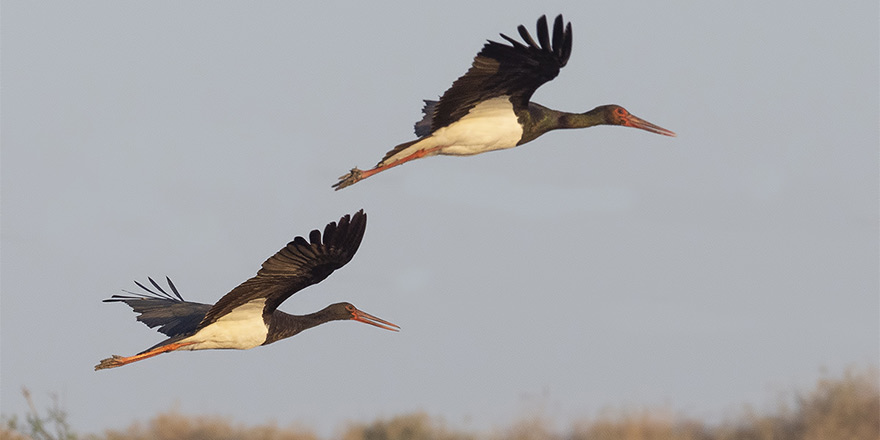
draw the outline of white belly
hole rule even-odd
[[[469,111],[469,113],[454,123],[435,131],[431,137],[435,139],[436,145],[443,145],[438,154],[449,155],[472,155],[484,152],[515,147],[522,137],[523,130],[516,117],[512,105],[507,96],[502,96],[482,102]]]
[[[384,160],[381,164],[389,164],[409,157],[421,150],[426,150],[425,156],[440,155],[472,155],[484,152],[515,147],[522,137],[523,130],[518,121],[508,97],[504,96],[482,102],[469,111],[467,115],[446,127],[440,128],[427,137],[422,139]]]
[[[189,337],[179,342],[196,342],[193,344],[185,346],[180,350],[231,349],[249,349],[261,345],[266,339],[268,328],[263,319],[262,315],[265,304],[265,297],[247,303],[236,308],[231,312]]]

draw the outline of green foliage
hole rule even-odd
[[[565,433],[555,433],[546,420],[539,417],[518,421],[512,426],[487,435],[450,430],[439,420],[422,413],[406,414],[367,423],[351,423],[341,432],[343,440],[576,440],[880,440],[880,386],[876,367],[863,370],[850,369],[840,378],[822,377],[811,391],[797,394],[790,404],[779,404],[775,411],[762,414],[748,407],[736,418],[716,426],[677,415],[670,411],[654,409],[637,411],[606,411],[598,417],[577,422]],[[298,428],[281,429],[274,424],[252,427],[231,424],[226,418],[214,416],[186,416],[173,411],[160,414],[145,424],[136,422],[123,431],[107,431],[102,435],[87,436],[92,440],[318,440],[317,436],[309,430]],[[39,414],[28,390],[24,388],[23,393],[30,409],[22,424],[16,416],[0,418],[0,437],[4,440],[76,440],[77,436],[71,432],[65,412],[54,395],[45,415]]]

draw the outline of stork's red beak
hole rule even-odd
[[[353,313],[352,319],[356,321],[371,325],[388,330],[393,331],[399,331],[400,327],[392,323],[379,318],[362,311],[356,308]]]
[[[637,117],[631,114],[627,114],[623,120],[623,125],[648,131],[657,134],[675,137],[675,133]]]

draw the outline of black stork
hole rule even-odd
[[[676,136],[673,132],[636,117],[618,105],[603,105],[584,113],[571,113],[554,110],[529,101],[538,87],[556,77],[560,69],[566,65],[572,49],[572,35],[571,24],[564,25],[561,14],[555,20],[551,41],[546,16],[540,17],[537,22],[538,45],[522,24],[517,28],[525,44],[501,34],[511,45],[489,41],[476,56],[470,69],[453,83],[438,101],[425,100],[423,119],[415,124],[415,133],[419,139],[398,145],[388,152],[374,168],[367,170],[353,169],[332,186],[339,190],[384,170],[419,158],[437,155],[467,156],[495,150],[506,149],[527,143],[554,129],[583,128],[601,125],[619,125],[637,128],[661,135]]]
[[[257,274],[228,293],[213,305],[184,301],[171,280],[166,277],[172,296],[150,278],[150,282],[158,293],[135,281],[148,294],[114,295],[103,302],[124,302],[140,315],[136,318],[151,328],[155,327],[169,338],[142,352],[130,357],[114,356],[100,361],[95,370],[117,367],[164,353],[179,350],[230,349],[249,349],[293,336],[307,329],[333,320],[353,320],[398,332],[398,326],[366,313],[347,302],[333,304],[320,311],[306,315],[292,315],[276,310],[279,305],[299,290],[323,280],[352,259],[362,240],[366,224],[366,215],[362,210],[351,216],[347,215],[325,227],[323,234],[318,230],[312,230],[308,241],[302,237],[297,237],[278,252],[263,263]]]

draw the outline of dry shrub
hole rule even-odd
[[[702,423],[694,421],[675,415],[670,411],[660,410],[623,411],[609,411],[594,420],[579,423],[575,425],[570,436],[570,440],[708,440],[712,438]]]
[[[875,440],[880,439],[880,388],[877,368],[864,371],[848,370],[842,379],[823,378],[819,380],[816,389],[807,395],[799,397],[800,415],[803,420],[804,429],[803,440],[839,439],[844,440]]]
[[[880,440],[880,386],[878,386],[878,371],[876,367],[859,370],[850,367],[841,378],[822,377],[813,391],[796,395],[794,409],[784,404],[780,404],[775,413],[763,415],[749,409],[740,421],[717,428],[715,438],[722,440]]]
[[[610,412],[596,419],[576,424],[569,440],[832,440],[880,440],[880,390],[877,367],[858,370],[850,368],[841,379],[825,377],[819,380],[814,390],[796,395],[793,407],[781,402],[773,412],[761,414],[748,407],[735,421],[712,427],[697,421],[674,416],[671,412],[653,409],[634,412]]]
[[[880,382],[876,368],[850,369],[840,378],[822,377],[810,392],[796,394],[785,403],[780,403],[774,411],[760,413],[748,407],[738,417],[720,425],[710,425],[677,415],[669,410],[607,411],[596,418],[575,424],[567,435],[555,434],[548,420],[539,416],[523,419],[495,434],[483,436],[450,430],[440,420],[421,413],[408,414],[361,424],[349,424],[338,438],[345,440],[474,440],[480,438],[503,440],[863,440],[880,440]],[[91,440],[317,440],[317,436],[309,430],[296,428],[280,429],[275,423],[254,427],[232,424],[227,418],[216,416],[186,416],[172,411],[160,414],[145,424],[136,422],[124,431],[106,431],[103,436],[87,436]],[[68,429],[67,416],[55,399],[44,415],[39,412],[25,389],[24,394],[31,411],[21,424],[17,417],[0,417],[0,439],[71,440],[78,438]]]
[[[45,410],[45,414],[38,409],[30,392],[27,387],[22,387],[22,394],[30,411],[24,416],[24,423],[21,423],[16,415],[9,416],[0,416],[0,435],[0,439],[18,440],[22,439],[35,440],[76,440],[77,436],[73,433],[67,420],[67,413],[63,408],[57,395],[50,394],[52,404]]]
[[[225,418],[218,416],[186,416],[176,412],[172,411],[160,414],[145,425],[136,422],[123,432],[108,430],[105,434],[105,440],[317,440],[317,436],[311,431],[297,428],[281,429],[275,423],[254,427],[247,427],[240,424],[233,425]]]
[[[560,437],[553,433],[552,424],[544,415],[536,415],[516,422],[511,427],[501,430],[501,432],[492,436],[493,439],[500,440],[532,440],[536,439],[547,440],[554,440]]]
[[[11,428],[0,427],[0,439],[7,440],[30,440],[33,438]]]
[[[424,412],[397,416],[387,420],[381,419],[367,424],[357,423],[349,424],[342,437],[343,440],[472,440],[474,436],[449,431],[439,422],[432,419]]]

